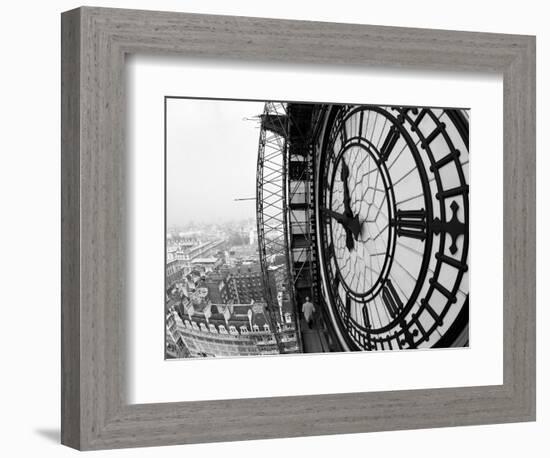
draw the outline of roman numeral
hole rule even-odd
[[[339,117],[340,123],[340,135],[342,143],[343,144],[345,144],[347,140],[346,120],[346,119],[341,113]]]
[[[364,324],[367,329],[370,329],[371,327],[371,323],[370,319],[367,305],[364,305],[362,308],[362,313]]]
[[[345,307],[348,318],[350,316],[351,308],[351,297],[348,295],[346,295],[346,302]]]
[[[397,317],[403,307],[403,303],[400,298],[391,281],[392,280],[387,279],[382,290],[382,300],[390,316],[393,318]]]
[[[345,319],[346,327],[350,330],[354,328],[351,325],[350,321],[352,317],[351,316],[351,312],[352,298],[347,294],[346,293],[345,306]]]
[[[390,153],[391,153],[400,137],[399,129],[396,126],[392,125],[389,130],[389,131],[381,148],[380,153],[380,160],[386,161]]]
[[[427,218],[424,208],[419,210],[398,210],[396,217],[392,222],[392,224],[396,229],[398,236],[403,236],[417,239],[424,241],[426,237],[427,225],[426,226]]]

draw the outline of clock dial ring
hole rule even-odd
[[[461,282],[468,269],[469,245],[469,187],[460,158],[460,154],[449,134],[448,129],[455,129],[463,144],[465,154],[469,154],[469,131],[468,126],[459,110],[442,110],[442,114],[449,119],[451,125],[446,125],[429,109],[421,109],[419,113],[414,113],[418,109],[404,108],[393,108],[399,113],[398,118],[409,124],[419,138],[420,145],[429,162],[429,169],[434,175],[433,180],[436,184],[435,198],[438,204],[441,221],[448,221],[447,200],[457,197],[462,200],[463,225],[461,257],[455,264],[457,271],[456,278],[451,288],[447,289],[450,298],[439,312],[434,324],[423,333],[417,344],[424,342],[437,328],[447,315],[460,289]],[[441,160],[437,160],[428,137],[418,127],[417,119],[423,115],[431,119],[436,126],[434,131],[438,131],[451,152],[458,153],[448,162],[454,165],[458,176],[459,185],[450,189],[444,185],[440,169]],[[429,310],[429,299],[437,289],[438,283],[443,265],[450,260],[443,254],[446,250],[446,237],[443,232],[436,235],[439,239],[435,265],[433,269],[428,290],[421,301],[417,316],[425,312],[433,315],[433,311]],[[467,294],[458,320],[468,322],[469,314],[469,294]],[[413,325],[417,318],[413,316],[409,325]],[[449,330],[446,335],[452,334]],[[411,116],[412,111],[416,117]]]
[[[329,120],[329,124],[333,122],[332,130],[326,133],[327,137],[324,142],[323,152],[331,150],[335,141],[335,134],[330,138],[331,132],[341,132],[340,127],[345,124],[346,120],[358,112],[366,111],[381,116],[393,125],[399,132],[405,140],[408,150],[414,158],[414,161],[418,168],[418,173],[424,173],[421,179],[423,195],[428,195],[428,181],[424,171],[417,147],[408,133],[403,127],[398,119],[387,111],[377,106],[372,106],[352,107],[343,117],[341,113],[349,108],[344,106],[337,108],[337,112],[333,113],[332,120]],[[409,297],[407,302],[397,316],[390,320],[387,324],[376,327],[367,327],[356,321],[347,317],[343,320],[339,320],[341,326],[346,327],[350,325],[354,326],[359,331],[374,334],[385,333],[391,330],[402,318],[414,304],[420,290],[420,284]],[[380,157],[379,145],[374,145],[371,141],[359,136],[345,136],[345,142],[351,142],[364,141],[372,147],[377,153],[378,157]],[[427,272],[427,256],[423,256],[418,276],[421,280],[425,279]],[[431,215],[431,202],[425,199],[426,214]],[[428,233],[426,242],[427,248],[426,254],[431,250],[431,241]],[[338,309],[342,312],[337,315],[346,315],[345,308],[341,303]],[[389,189],[394,188],[390,180]]]
[[[438,284],[440,280],[439,273],[440,265],[450,261],[438,258],[437,261],[431,258],[429,271],[423,268],[423,280],[419,281],[415,290],[416,297],[409,296],[407,303],[393,319],[393,326],[388,326],[384,329],[364,325],[360,322],[355,322],[346,310],[345,299],[333,297],[333,306],[336,310],[335,319],[344,328],[348,328],[346,339],[349,344],[350,349],[388,349],[392,347],[413,347],[425,341],[429,340],[432,333],[436,332],[439,325],[437,321],[441,321],[447,309],[452,305],[451,300],[446,304],[443,310],[438,310],[436,316],[436,322],[427,330],[421,328],[426,326],[422,316],[427,315],[429,304],[420,304],[419,296],[429,302],[429,297],[426,293],[426,288],[432,293],[445,290]],[[445,210],[445,205],[449,206],[445,199],[433,199],[429,198],[423,211],[427,226],[423,235],[430,246],[423,253],[433,257],[431,239],[435,237],[441,240],[433,242],[438,255],[442,255],[446,243],[443,239],[448,237],[443,230],[434,234],[431,227],[434,220],[434,213],[430,209],[430,205],[434,205],[437,210],[435,215],[443,221],[442,225],[449,224],[450,209]],[[435,172],[431,172],[429,181],[424,172],[425,182],[430,182],[434,193],[446,194],[449,190],[442,184],[439,176],[438,159],[428,154],[430,150],[430,141],[427,134],[423,136],[420,129],[416,134],[413,151],[417,151],[424,156],[424,163],[420,163],[419,170],[425,172],[424,168],[435,167]],[[339,106],[340,110],[349,113],[353,111],[366,110],[377,111],[387,113],[391,111],[396,113],[393,119],[400,122],[394,124],[402,136],[406,138],[409,132],[414,137],[415,119],[419,118],[417,109],[390,107],[345,107]],[[455,165],[465,189],[463,193],[464,201],[459,201],[465,214],[461,219],[467,228],[468,194],[467,183],[463,180],[462,165],[459,161],[454,160],[450,162]],[[461,233],[459,239],[464,238],[460,260],[451,262],[467,266],[467,255],[468,249],[467,234]],[[455,295],[461,280],[462,275],[457,275],[450,296]],[[461,134],[465,144],[464,150],[467,158],[468,147],[467,142],[468,132],[465,136]],[[443,128],[442,133],[445,140],[452,148],[452,142]],[[346,140],[358,140],[353,136],[341,135]],[[333,278],[338,277],[338,273],[328,272],[328,277]],[[331,122],[327,122],[328,127],[332,125],[337,116],[333,115]],[[319,242],[328,246],[328,242],[319,238]],[[322,253],[319,253],[320,261],[324,263]],[[423,195],[431,195],[429,188]],[[433,117],[432,111],[428,109],[429,117]],[[403,133],[400,127],[408,132]],[[423,148],[424,142],[428,148]],[[333,175],[338,172],[333,169]],[[323,235],[322,227],[319,233]],[[409,109],[414,115],[408,113]],[[459,268],[459,274],[463,273]],[[324,143],[326,148],[326,139]]]

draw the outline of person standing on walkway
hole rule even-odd
[[[311,329],[313,328],[313,317],[316,310],[315,307],[311,301],[310,303],[310,298],[306,297],[304,302],[302,306],[302,312],[310,330]]]

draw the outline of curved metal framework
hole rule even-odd
[[[323,105],[304,103],[293,103],[286,106],[290,121],[289,134],[287,188],[288,220],[289,267],[297,308],[308,296],[314,304],[320,305],[318,278],[316,225],[314,181],[315,159],[313,139],[325,109]],[[324,352],[337,350],[336,340],[328,324],[328,318],[323,307],[317,307],[314,331],[303,330],[310,335],[302,340],[304,352]]]
[[[264,111],[260,118],[261,124],[257,168],[257,191],[256,200],[259,254],[268,313],[280,353],[287,353],[277,331],[278,298],[274,297],[269,271],[270,260],[282,255],[285,259],[286,279],[285,291],[282,300],[290,302],[293,306],[297,345],[301,350],[300,324],[296,309],[292,284],[289,257],[289,247],[287,227],[287,179],[289,120],[286,104],[277,102],[267,102],[264,107]]]
[[[286,284],[285,299],[292,303],[298,347],[303,351],[335,351],[337,340],[328,324],[328,317],[322,307],[319,311],[317,328],[324,335],[319,340],[322,348],[305,348],[302,335],[299,306],[308,296],[314,303],[319,304],[319,292],[316,251],[314,196],[314,183],[313,176],[315,165],[314,146],[312,140],[324,112],[324,107],[313,104],[267,102],[261,117],[261,127],[258,157],[257,182],[257,217],[259,252],[270,319],[275,327],[276,320],[277,302],[270,287],[269,262],[272,256],[284,256],[286,263]],[[284,346],[279,341],[279,347],[284,353]]]
[[[315,263],[315,246],[313,200],[313,155],[311,138],[312,126],[312,116],[316,105],[308,104],[292,104],[288,106],[289,117],[291,121],[289,134],[290,146],[288,153],[288,173],[286,178],[288,210],[289,263],[295,292],[302,301],[308,296],[317,303],[317,289],[315,285],[316,270]]]

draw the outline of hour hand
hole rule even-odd
[[[345,226],[346,224],[346,219],[347,219],[345,215],[332,210],[331,209],[322,207],[321,209],[324,213],[333,218],[338,222],[343,225]]]
[[[354,238],[352,232],[349,228],[345,228],[346,238],[346,246],[349,252],[350,250],[350,252],[354,249],[355,245]]]
[[[353,250],[355,245],[354,238],[357,239],[358,235],[360,231],[360,225],[357,217],[351,218],[344,214],[339,213],[327,208],[322,207],[321,210],[326,214],[330,216],[343,226],[344,230],[346,234],[346,246],[349,251]]]

